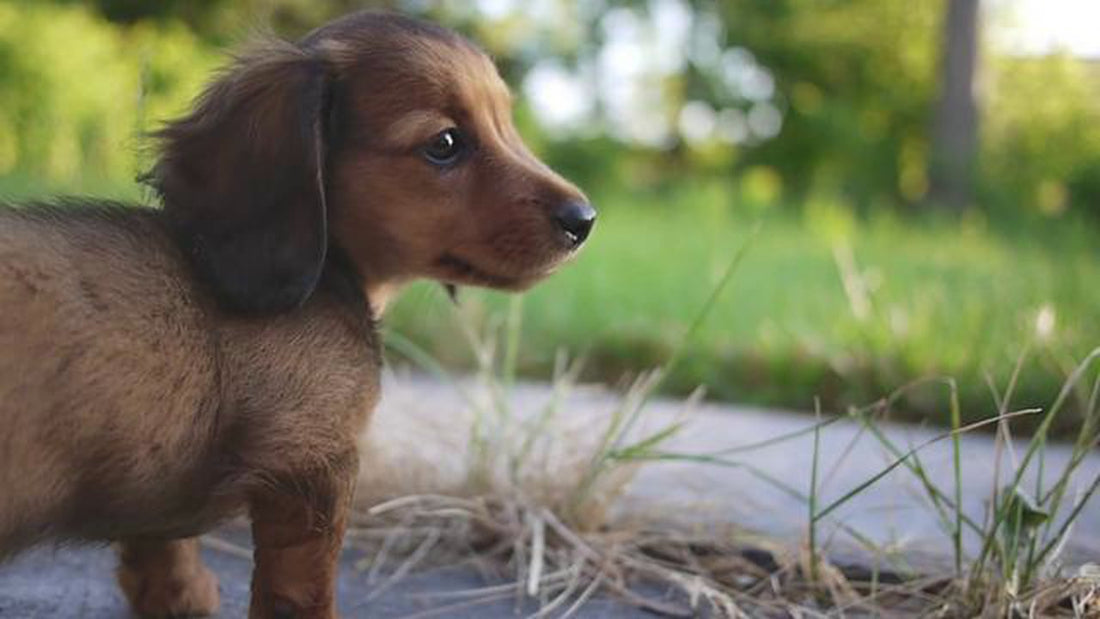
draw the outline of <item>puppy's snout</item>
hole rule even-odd
[[[589,235],[595,223],[597,215],[595,210],[589,203],[572,201],[559,206],[553,214],[554,220],[564,232],[569,243],[574,247],[581,245]]]

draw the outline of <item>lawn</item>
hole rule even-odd
[[[996,412],[989,383],[1004,391],[1018,359],[1026,352],[1013,403],[1019,406],[1049,405],[1075,364],[1100,342],[1100,260],[1096,226],[1053,221],[995,227],[982,217],[965,218],[963,222],[883,215],[860,219],[837,205],[809,204],[800,216],[779,212],[736,213],[719,194],[700,191],[678,195],[604,201],[600,222],[580,259],[523,297],[519,367],[527,376],[548,377],[558,350],[585,357],[587,377],[615,381],[624,373],[658,365],[669,359],[739,248],[749,244],[742,262],[666,383],[668,389],[681,394],[704,384],[711,398],[810,409],[816,396],[828,409],[866,403],[916,379],[945,375],[957,379],[964,417],[973,420]],[[387,315],[386,325],[450,364],[471,364],[470,348],[463,341],[462,324],[488,327],[503,322],[511,303],[505,295],[465,290],[457,312],[438,286],[423,284],[409,289]],[[914,391],[902,407],[912,418],[947,423],[946,391],[940,387]]]

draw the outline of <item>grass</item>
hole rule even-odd
[[[1063,221],[996,228],[977,217],[958,222],[885,215],[859,219],[835,204],[808,205],[804,217],[788,214],[738,215],[716,195],[700,191],[637,201],[608,200],[592,240],[577,261],[527,295],[523,329],[526,345],[516,361],[520,375],[547,376],[558,350],[575,351],[586,358],[584,378],[615,382],[626,372],[667,364],[695,314],[724,272],[724,266],[758,223],[762,227],[740,269],[736,290],[720,299],[700,329],[690,357],[677,364],[662,385],[667,393],[686,394],[702,383],[714,399],[809,409],[817,397],[827,409],[842,410],[925,376],[955,376],[964,423],[985,417],[992,408],[985,377],[1005,383],[1023,347],[1035,344],[1016,386],[1017,400],[1039,404],[1056,395],[1070,368],[1100,340],[1100,286],[1100,250],[1090,238],[1096,231]],[[474,367],[445,296],[437,286],[423,284],[408,290],[387,315],[387,328],[411,340],[450,367]],[[953,421],[932,390],[909,390],[895,413],[948,426]],[[465,289],[462,296],[468,314],[489,324],[503,314],[507,296]],[[1076,411],[1054,430],[1059,435],[1079,419],[1081,397],[1069,403]]]
[[[1100,474],[1086,481],[1069,504],[1071,479],[1084,459],[1100,442],[1100,347],[1074,366],[1046,409],[1013,408],[1028,352],[1019,355],[1006,382],[989,381],[993,411],[966,425],[955,379],[929,379],[909,384],[868,406],[848,409],[845,416],[865,426],[865,434],[894,460],[826,504],[819,495],[820,432],[838,417],[824,418],[818,401],[816,419],[794,433],[713,453],[678,453],[665,447],[690,420],[645,424],[646,404],[704,334],[702,326],[731,288],[739,290],[747,243],[731,257],[662,369],[639,376],[625,391],[619,406],[605,418],[586,420],[592,440],[583,443],[551,431],[579,371],[559,359],[554,395],[541,412],[526,417],[513,409],[509,395],[521,350],[522,302],[513,299],[504,320],[481,330],[462,319],[467,342],[473,345],[479,379],[491,398],[465,397],[476,409],[469,436],[471,458],[465,485],[448,495],[397,497],[368,509],[354,538],[382,543],[388,557],[397,546],[409,548],[395,573],[400,576],[440,548],[449,548],[452,559],[492,566],[508,583],[463,593],[461,601],[426,612],[433,615],[494,600],[515,598],[535,605],[533,616],[571,616],[597,593],[616,595],[628,602],[666,616],[782,617],[793,616],[963,616],[967,617],[1088,616],[1098,611],[1100,582],[1091,566],[1067,573],[1058,556],[1082,509],[1100,487]],[[760,477],[806,502],[806,541],[794,545],[713,532],[703,533],[616,516],[615,505],[638,469],[651,463],[674,461],[753,470],[752,451],[812,433],[814,454],[808,494],[758,471]],[[827,523],[875,557],[889,554],[833,515],[897,469],[910,472],[953,549],[952,569],[932,574],[910,567],[903,557],[884,566],[834,565],[830,561],[832,535],[823,538],[818,530]],[[934,387],[949,412],[950,429],[923,444],[904,449],[889,438],[881,425],[909,392]],[[1060,471],[1044,475],[1049,435],[1075,392],[1086,393],[1084,416],[1072,443],[1072,455]],[[992,467],[996,475],[983,513],[966,512],[962,492],[964,466]],[[997,429],[995,463],[962,458],[961,435],[985,427]],[[952,473],[949,479],[934,479],[923,466],[920,451],[937,441],[951,441]],[[398,335],[392,349],[447,380],[447,372],[425,351]],[[1020,459],[1013,454],[1012,424],[1035,417],[1035,430]],[[548,462],[535,454],[565,451],[568,461]]]
[[[469,428],[467,481],[447,494],[392,496],[362,512],[350,536],[353,542],[374,551],[371,574],[390,572],[379,586],[386,588],[431,558],[477,565],[505,583],[463,592],[421,615],[438,616],[490,602],[512,599],[535,617],[571,617],[597,594],[610,595],[664,616],[781,617],[800,616],[1085,617],[1099,611],[1100,580],[1092,566],[1067,571],[1058,557],[1069,532],[1100,484],[1100,474],[1074,489],[1070,478],[1100,440],[1100,348],[1075,367],[1045,410],[1012,407],[1026,357],[1018,357],[1014,372],[1004,384],[993,383],[993,414],[964,426],[957,381],[937,378],[906,386],[868,406],[846,410],[844,416],[866,427],[865,435],[894,460],[828,503],[819,496],[819,433],[838,418],[818,415],[804,429],[755,444],[737,446],[714,453],[678,453],[665,447],[691,419],[646,423],[646,404],[675,366],[639,375],[607,417],[585,420],[590,440],[582,441],[553,431],[578,375],[578,366],[559,358],[554,394],[541,411],[526,415],[514,409],[509,394],[522,348],[517,340],[523,315],[519,301],[512,301],[505,319],[483,331],[465,321],[467,342],[474,346],[478,383],[490,397],[467,393],[464,399],[476,410]],[[808,493],[803,494],[759,470],[760,477],[803,500],[807,508],[806,538],[798,543],[647,521],[643,515],[625,516],[614,508],[640,467],[671,461],[753,470],[752,451],[813,433],[814,456]],[[937,517],[953,551],[950,570],[928,573],[909,566],[902,556],[880,564],[831,564],[833,536],[818,532],[826,524],[877,558],[891,555],[836,518],[837,511],[896,470],[907,471],[920,484],[929,510]],[[950,412],[951,428],[923,444],[905,449],[891,440],[881,425],[907,393],[933,385]],[[1072,395],[1082,387],[1088,396],[1087,413],[1074,438],[1072,458],[1054,475],[1042,475],[1049,434]],[[730,281],[739,286],[744,254],[737,251],[676,349],[688,350]],[[961,492],[964,466],[998,470],[985,510],[967,513]],[[993,426],[1000,446],[994,463],[961,458],[960,435]],[[921,451],[938,440],[952,442],[952,473],[949,479],[933,479],[921,463]],[[450,375],[425,351],[398,335],[391,349],[448,381]],[[1012,452],[1012,425],[1034,417],[1036,430],[1019,460]]]

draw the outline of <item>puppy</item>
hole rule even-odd
[[[394,291],[415,278],[520,291],[549,274],[575,253],[594,225],[595,213],[581,192],[531,156],[512,125],[509,92],[486,55],[451,31],[397,15],[360,13],[332,22],[294,44],[276,41],[238,58],[201,96],[190,114],[159,131],[160,158],[147,178],[163,201],[161,210],[87,201],[0,210],[0,558],[45,540],[120,541],[119,582],[137,614],[152,616],[203,615],[218,609],[217,581],[200,562],[196,536],[239,513],[251,517],[255,551],[250,617],[333,617],[337,563],[357,469],[356,442],[379,396],[379,343],[374,321]]]

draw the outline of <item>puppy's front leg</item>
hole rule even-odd
[[[350,506],[357,458],[349,462],[345,459],[335,466],[277,484],[252,497],[251,508],[255,563],[253,575],[250,619],[330,619],[336,617],[335,587],[338,573],[338,561]]]
[[[119,583],[136,615],[144,617],[208,616],[215,613],[220,605],[217,579],[203,564],[200,557],[198,537],[179,540],[135,540],[123,542],[120,549],[120,564],[117,574]]]

